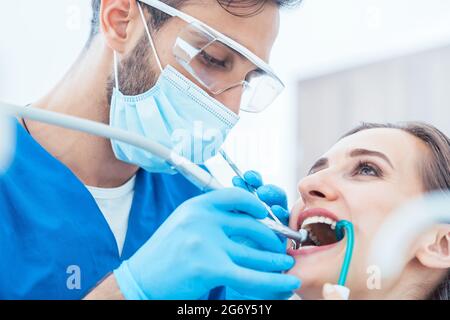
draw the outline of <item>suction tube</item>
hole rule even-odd
[[[336,223],[336,234],[338,239],[341,240],[346,236],[347,238],[346,249],[344,259],[342,266],[341,271],[338,282],[338,285],[345,286],[352,258],[354,245],[354,231],[353,224],[346,220],[342,220]]]

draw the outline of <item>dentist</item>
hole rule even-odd
[[[292,267],[295,261],[286,254],[284,242],[272,231],[257,221],[268,216],[265,208],[250,194],[239,187],[203,194],[164,162],[132,146],[20,118],[16,124],[16,152],[9,168],[0,178],[0,299],[218,299],[230,297],[230,293],[264,299],[285,299],[301,285],[296,278],[282,273]],[[218,152],[227,134],[237,122],[239,111],[259,112],[269,105],[283,89],[283,85],[267,64],[278,30],[280,6],[300,2],[293,0],[266,1],[114,0],[92,0],[93,15],[91,35],[82,54],[57,86],[32,106],[105,123],[154,139],[199,164],[203,163]],[[247,182],[257,187],[261,197],[285,220],[286,198],[275,186],[263,186],[261,177],[251,172],[246,175]]]

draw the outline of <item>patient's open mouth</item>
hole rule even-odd
[[[320,246],[332,244],[338,241],[335,230],[336,226],[336,221],[326,217],[320,216],[315,216],[306,219],[302,224],[301,228],[308,231],[309,237],[307,241],[302,244],[304,246]]]
[[[336,230],[337,217],[333,214],[324,209],[311,209],[304,212],[299,216],[298,229],[303,229],[307,230],[309,236],[307,240],[301,244],[297,242],[295,244],[294,250],[303,249],[313,247],[324,247],[332,245],[340,241],[336,234]]]

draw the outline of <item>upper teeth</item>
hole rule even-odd
[[[327,217],[319,216],[312,216],[314,217],[310,217],[304,220],[301,226],[301,229],[303,229],[308,225],[316,223],[324,223],[330,225],[332,230],[334,230],[336,227],[336,221],[333,220]]]

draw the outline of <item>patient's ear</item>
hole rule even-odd
[[[422,238],[420,240],[419,246],[416,252],[416,256],[420,263],[425,266],[431,268],[439,269],[443,269],[450,268],[450,225],[440,225],[436,227],[430,232]]]

